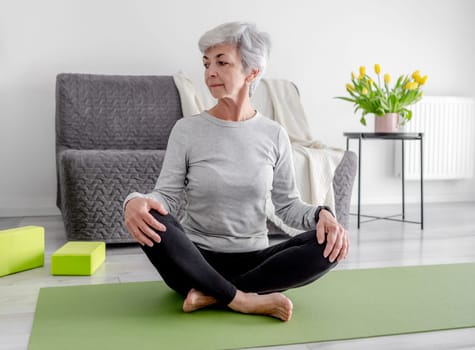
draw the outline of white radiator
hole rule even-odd
[[[412,120],[408,122],[404,128],[405,132],[423,132],[424,145],[423,152],[424,162],[423,166],[424,180],[460,179],[473,177],[475,158],[475,100],[471,98],[455,97],[424,97],[421,101],[411,107],[413,113]],[[405,141],[405,173],[406,179],[420,179],[420,154],[419,141]],[[397,175],[401,175],[401,148],[398,142],[395,148],[396,152],[395,162]]]

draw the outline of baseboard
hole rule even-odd
[[[29,208],[23,207],[25,208],[0,208],[0,217],[13,217],[36,216],[52,216],[61,215],[59,209],[55,207],[43,207]]]

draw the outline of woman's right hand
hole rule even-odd
[[[150,214],[150,210],[154,209],[164,216],[168,214],[162,204],[155,200],[148,198],[137,197],[130,200],[126,203],[124,215],[124,222],[129,232],[142,246],[146,245],[152,247],[155,242],[160,244],[161,236],[154,231],[166,232],[166,227],[158,221]]]

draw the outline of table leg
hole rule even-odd
[[[402,194],[402,220],[405,220],[405,140],[403,139],[401,140],[402,148]]]
[[[361,143],[361,137],[359,137],[358,140],[358,194],[357,213],[357,227],[359,230],[360,226],[360,218],[361,192]]]
[[[421,205],[420,209],[421,213],[420,212],[421,220],[421,228],[423,231],[424,227],[424,208],[423,189],[423,136],[421,133],[420,142],[420,180],[421,178],[420,187],[420,197],[421,195],[420,201],[420,205]]]

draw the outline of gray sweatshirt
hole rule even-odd
[[[205,112],[195,116],[184,118],[178,121],[171,132],[162,169],[153,192],[147,194],[131,193],[124,202],[136,197],[151,197],[162,203],[172,215],[177,215],[181,207],[185,210],[181,223],[190,239],[204,249],[225,252],[242,252],[266,248],[268,244],[266,221],[266,207],[272,200],[277,214],[288,226],[304,230],[314,229],[316,224],[315,213],[317,208],[301,201],[295,182],[294,170],[289,139],[285,129],[279,124],[257,113],[253,118],[238,122],[221,120]]]

